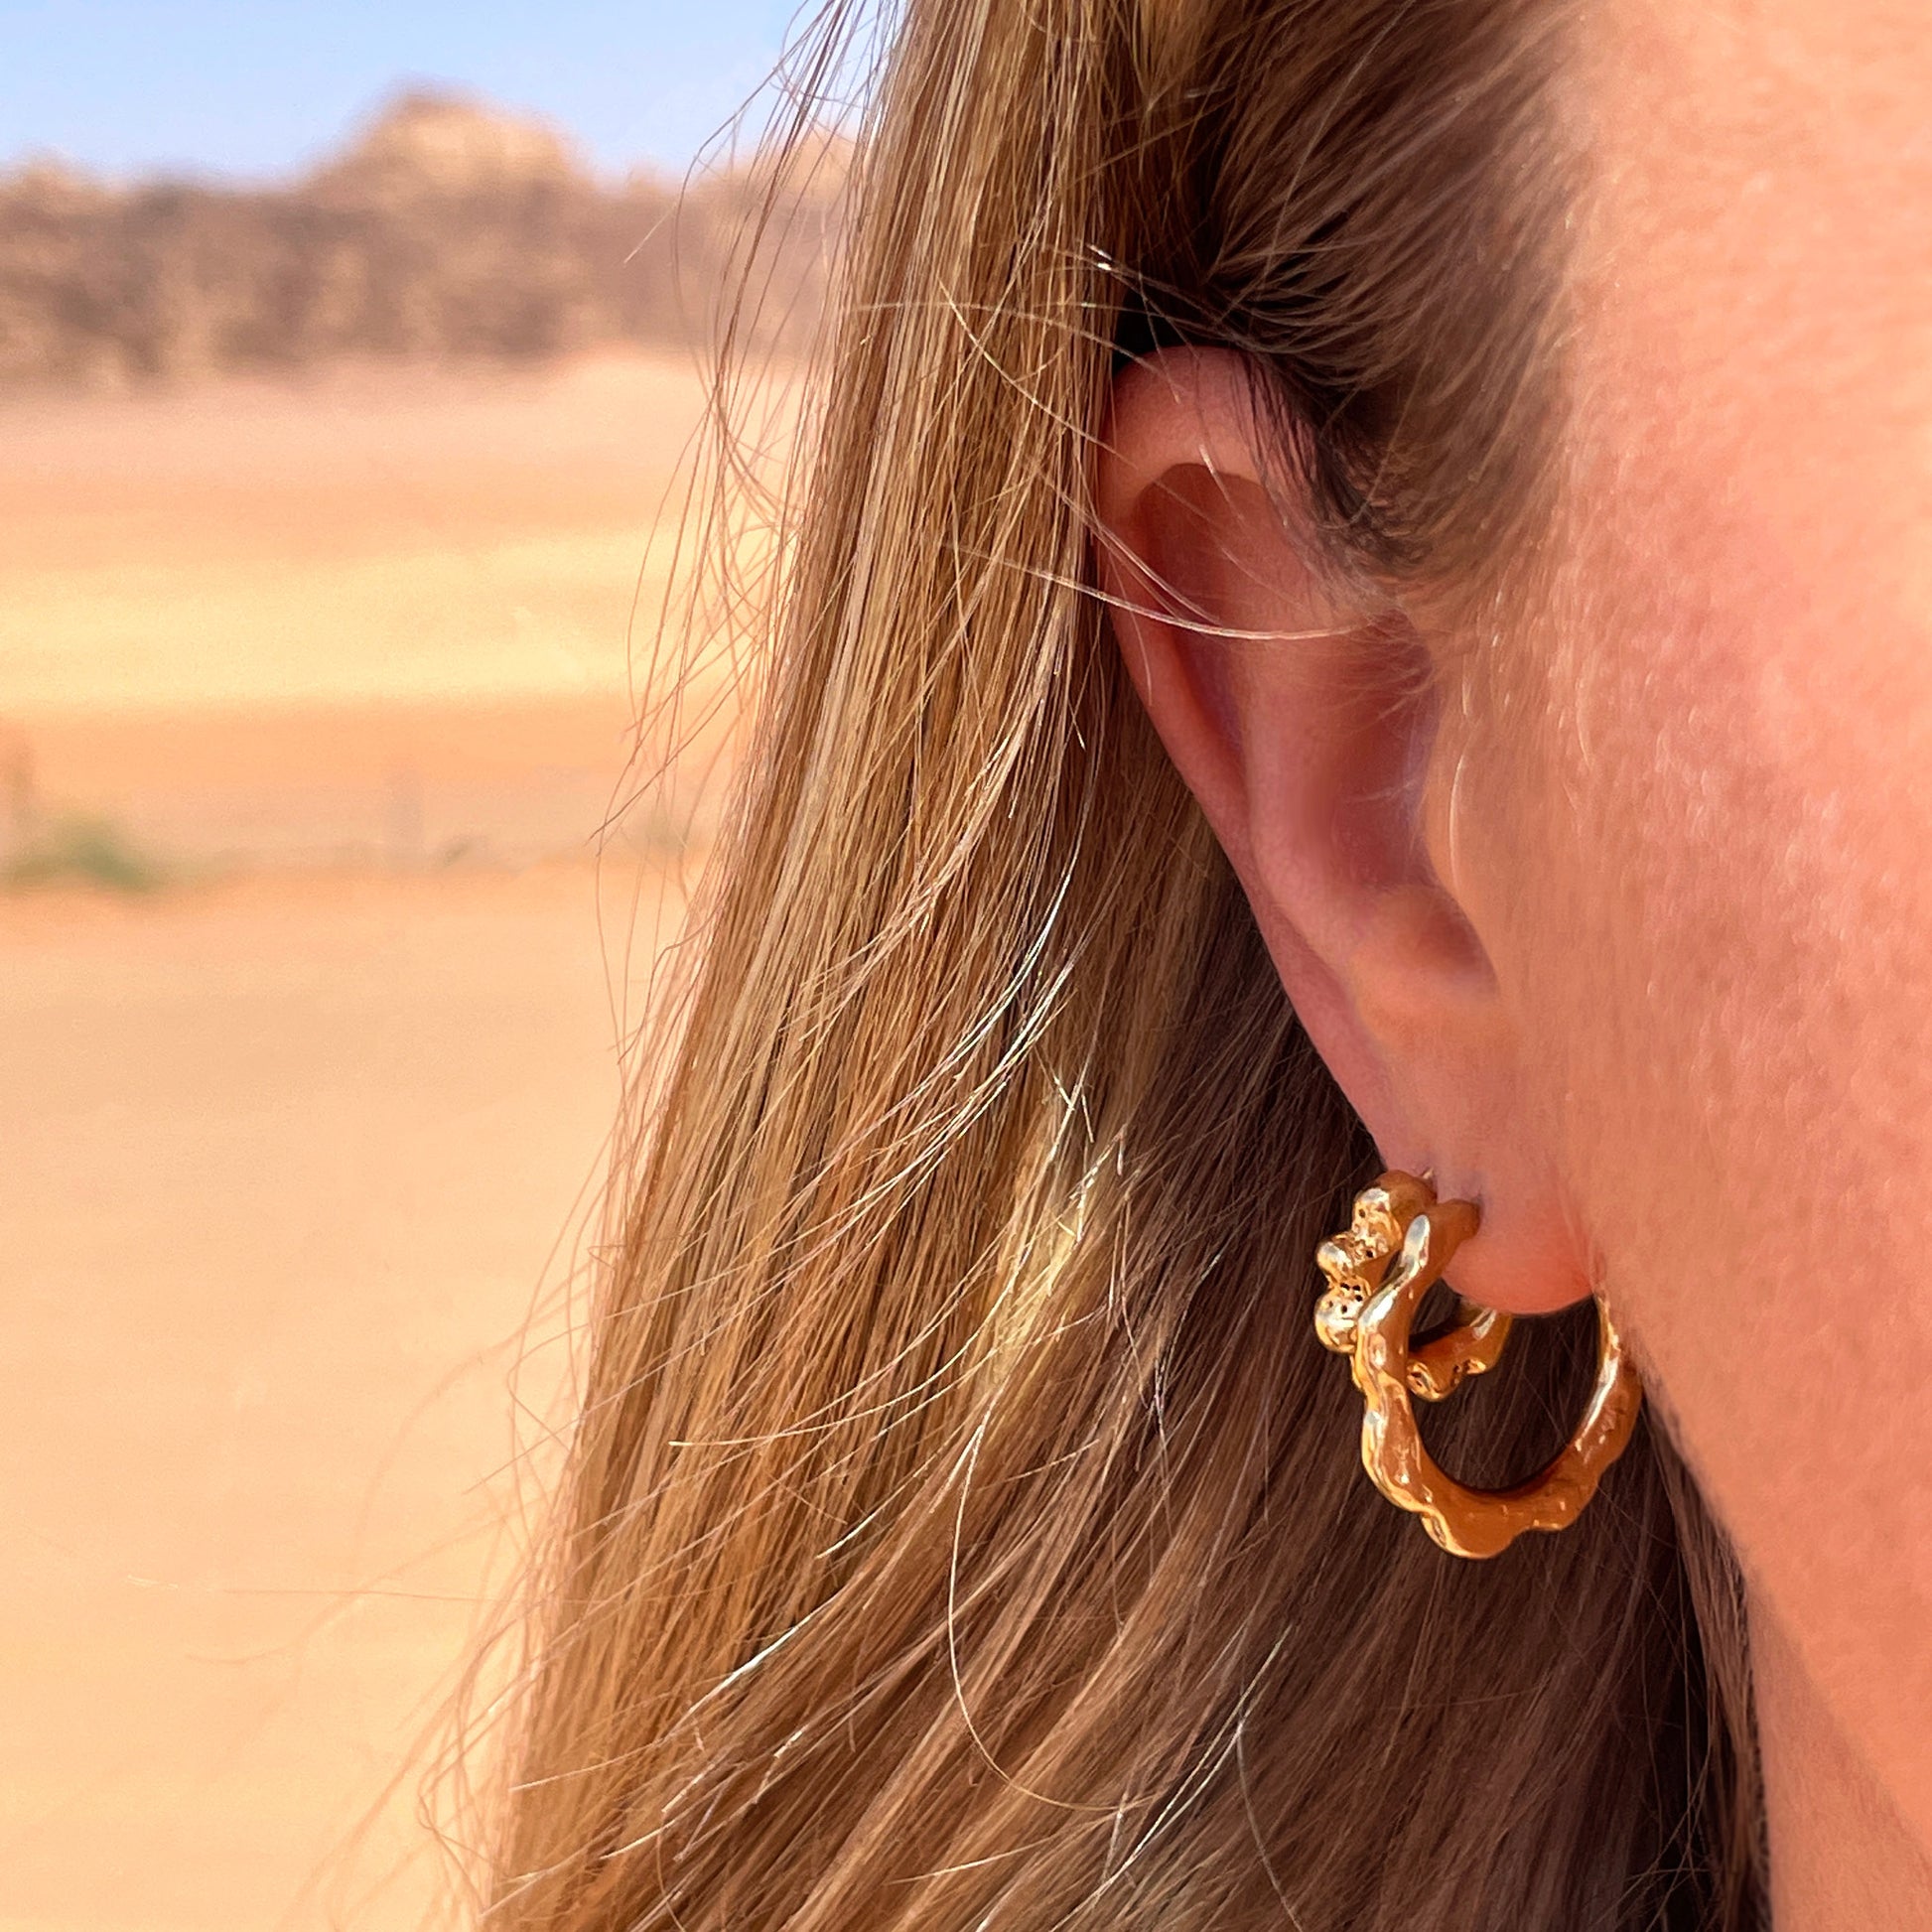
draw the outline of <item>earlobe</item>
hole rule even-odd
[[[1445,1188],[1482,1196],[1485,1231],[1459,1255],[1455,1286],[1473,1299],[1525,1311],[1578,1300],[1588,1284],[1550,1173],[1523,1115],[1520,1049],[1476,923],[1441,880],[1430,851],[1437,685],[1431,644],[1385,594],[1330,563],[1277,452],[1266,448],[1244,361],[1229,351],[1170,350],[1122,371],[1096,474],[1096,571],[1130,677],[1240,878],[1282,979],[1310,1035],[1392,1166],[1435,1171]]]

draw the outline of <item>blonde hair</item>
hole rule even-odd
[[[1390,581],[1493,582],[1537,543],[1561,419],[1562,224],[1576,172],[1547,107],[1562,11],[1468,0],[912,0],[891,49],[854,185],[850,250],[807,468],[789,507],[760,716],[715,875],[702,961],[644,1132],[619,1177],[584,1397],[516,1716],[516,1760],[490,1854],[488,1923],[558,1932],[1110,1927],[1743,1928],[1758,1910],[1748,1693],[1735,1573],[1666,1443],[1648,1424],[1579,1528],[1478,1566],[1446,1559],[1366,1486],[1348,1381],[1311,1340],[1311,1255],[1374,1154],[1298,1026],[1229,871],[1127,689],[1091,587],[1086,472],[1118,359],[1171,340],[1238,346],[1335,554]],[[1561,1317],[1440,1419],[1443,1457],[1482,1481],[1528,1466],[1573,1414],[1594,1329]]]

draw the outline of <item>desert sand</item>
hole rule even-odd
[[[631,604],[700,390],[683,365],[633,362],[514,378],[347,378],[305,388],[11,405],[0,417],[0,720],[36,809],[102,812],[169,863],[163,891],[121,897],[77,885],[0,895],[0,1121],[8,1398],[0,1407],[0,1522],[11,1558],[0,1597],[0,1932],[253,1932],[343,1924],[390,1932],[417,1925],[435,1874],[411,1807],[422,1737],[516,1548],[519,1449],[542,1440],[510,1393],[542,1411],[563,1387],[565,1295],[618,1089],[617,1039],[675,912],[683,860],[669,844],[589,855],[628,754]],[[625,966],[630,889],[648,908]]]
[[[626,760],[672,580],[683,476],[705,404],[696,362],[684,356],[610,358],[542,373],[344,373],[285,388],[232,383],[184,393],[7,402],[0,410],[0,744],[1,811],[86,809],[185,864],[419,864],[452,857],[522,860],[580,852],[610,809]]]

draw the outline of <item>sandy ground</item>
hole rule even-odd
[[[514,1432],[507,1384],[539,1287],[562,1285],[566,1237],[616,1104],[614,1027],[587,869],[506,877],[252,883],[136,906],[72,897],[0,900],[4,1048],[0,1048],[0,1171],[8,1175],[6,1402],[0,1405],[0,1541],[11,1555],[0,1602],[0,1926],[229,1932],[321,1923],[387,1871],[411,1838],[392,1817],[345,1869],[330,1856],[409,1757],[475,1617],[505,1516]],[[350,1924],[411,1925],[429,1873],[414,1870]],[[562,1358],[539,1345],[525,1387],[540,1404]]]
[[[0,703],[25,708],[475,698],[623,688],[629,611],[646,547],[702,412],[702,382],[687,357],[593,360],[561,371],[474,375],[402,370],[327,376],[301,388],[241,384],[142,396],[9,400],[0,410]]]
[[[617,364],[500,384],[416,378],[0,410],[0,731],[36,804],[109,811],[178,865],[170,890],[126,899],[78,889],[0,896],[0,1263],[4,1269],[0,1481],[0,1932],[261,1932],[342,1924],[391,1932],[418,1925],[431,1880],[407,1795],[420,1741],[504,1560],[515,1416],[508,1385],[534,1296],[559,1287],[617,1095],[615,991],[629,859],[607,860],[602,889],[583,858],[511,865],[538,852],[585,853],[623,767],[630,711],[626,626],[640,558],[699,398],[688,370]],[[560,1372],[561,1349],[538,1346],[523,1386],[540,1403]],[[399,1777],[404,1792],[345,1855],[347,1837]],[[647,904],[635,970],[661,937]]]
[[[422,864],[451,857],[523,860],[577,852],[619,796],[672,576],[684,468],[704,413],[704,389],[689,359],[636,357],[496,377],[400,371],[336,376],[297,390],[236,384],[179,395],[9,402],[0,407],[0,843],[27,813],[99,813],[159,854],[193,864]]]

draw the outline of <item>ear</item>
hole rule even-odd
[[[1095,479],[1098,578],[1130,675],[1176,767],[1197,797],[1244,887],[1272,957],[1305,1028],[1391,1166],[1432,1174],[1440,1192],[1480,1202],[1481,1232],[1456,1255],[1454,1287],[1474,1301],[1521,1313],[1555,1309],[1588,1292],[1588,1262],[1552,1164],[1525,1111],[1523,1045],[1493,972],[1475,907],[1445,883],[1449,777],[1435,760],[1437,661],[1431,638],[1384,594],[1324,562],[1285,452],[1267,450],[1244,359],[1226,350],[1168,350],[1131,365],[1119,375]]]

